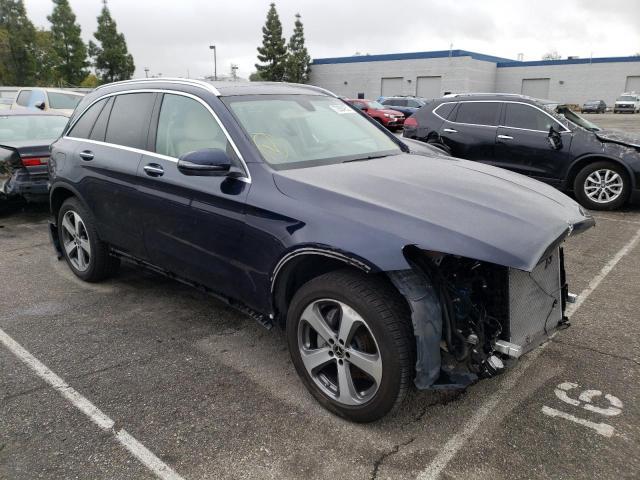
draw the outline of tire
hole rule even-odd
[[[600,161],[585,166],[577,175],[574,182],[574,193],[580,204],[589,209],[594,210],[611,210],[618,209],[626,203],[630,193],[630,183],[628,175],[622,166],[608,161]],[[608,187],[602,188],[603,185],[608,185]],[[604,181],[608,183],[597,183]]]
[[[437,148],[445,153],[449,156],[452,156],[452,152],[450,147],[441,142],[435,142],[431,143],[427,143]]]
[[[119,259],[109,255],[108,245],[99,239],[95,226],[95,221],[90,213],[77,198],[71,197],[64,201],[59,211],[57,220],[59,241],[66,261],[73,273],[82,280],[89,282],[97,282],[110,276],[116,272],[120,264]]]
[[[408,306],[398,292],[381,278],[350,270],[340,270],[319,276],[305,284],[294,294],[287,316],[287,337],[292,361],[305,386],[321,405],[336,415],[357,422],[370,422],[380,419],[402,403],[411,385],[414,374],[415,343]],[[313,367],[309,355],[315,351],[320,366]],[[345,336],[338,331],[343,326],[351,332]],[[362,354],[369,354],[367,363],[353,360],[365,358]],[[342,385],[351,385],[356,387],[343,389]],[[363,371],[356,364],[366,367]]]

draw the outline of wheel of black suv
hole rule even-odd
[[[402,402],[412,382],[414,367],[415,345],[408,307],[400,295],[382,279],[346,270],[326,274],[311,280],[300,288],[293,297],[287,316],[287,337],[292,360],[305,385],[322,406],[338,415],[356,422],[369,422],[381,418]]]
[[[576,197],[581,204],[586,207],[593,210],[611,210],[619,208],[625,203],[628,197],[630,189],[630,182],[626,171],[620,166],[614,163],[605,161],[600,161],[588,165],[581,170],[576,177],[574,184],[574,190]]]
[[[65,259],[74,274],[83,280],[90,282],[95,282],[101,280],[116,272],[120,260],[109,255],[108,245],[99,240],[92,217],[77,198],[72,197],[66,200],[61,207],[58,216],[58,235]]]

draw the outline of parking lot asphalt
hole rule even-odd
[[[155,478],[153,473],[118,442],[112,432],[125,430],[184,479],[286,479],[533,478],[637,478],[640,474],[640,317],[636,300],[640,297],[640,206],[617,212],[597,213],[597,227],[568,241],[565,250],[571,291],[585,294],[571,318],[572,325],[498,377],[480,382],[461,393],[414,392],[401,411],[374,424],[358,425],[337,418],[322,409],[303,388],[290,361],[283,332],[268,330],[215,300],[163,277],[125,265],[117,277],[101,284],[86,284],[74,278],[65,263],[55,260],[47,235],[45,210],[31,207],[0,217],[0,329],[116,423],[109,429],[101,429],[0,342],[0,479],[94,479]],[[598,123],[628,122],[639,125],[640,115],[598,115]]]

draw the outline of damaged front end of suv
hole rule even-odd
[[[412,270],[388,272],[388,276],[410,305],[417,350],[415,384],[418,389],[462,389],[481,378],[487,378],[502,372],[511,359],[516,359],[548,340],[555,330],[569,321],[564,313],[568,302],[575,302],[575,296],[569,293],[564,266],[564,254],[559,242],[554,242],[531,271],[524,270],[444,253],[421,250],[414,246],[407,247],[404,252]]]

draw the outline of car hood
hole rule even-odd
[[[350,224],[366,224],[383,236],[399,239],[403,246],[415,245],[422,249],[453,254],[529,271],[535,267],[547,252],[573,232],[582,231],[594,225],[594,221],[576,202],[553,188],[542,183],[508,171],[460,159],[402,154],[379,159],[274,172],[275,183],[282,193],[313,208],[320,208],[334,215],[345,217]]]
[[[594,133],[601,141],[609,142],[640,148],[640,135],[613,130],[602,130]]]

